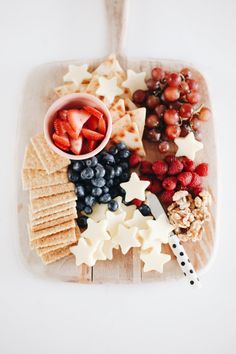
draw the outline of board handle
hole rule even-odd
[[[128,8],[129,0],[105,0],[108,20],[108,24],[110,39],[110,43],[111,52],[120,55],[124,54],[124,46],[126,30],[127,26]]]

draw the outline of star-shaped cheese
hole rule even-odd
[[[144,250],[155,247],[157,249],[161,252],[161,241],[157,239],[153,239],[152,237],[152,233],[149,229],[145,229],[143,230],[139,230],[138,234],[138,238],[140,241],[142,245],[142,250]]]
[[[126,214],[123,211],[118,214],[113,213],[115,212],[107,211],[106,215],[107,225],[107,230],[112,238],[117,232],[119,224],[123,223],[125,219]]]
[[[103,253],[103,248],[104,242],[109,242],[110,240],[106,241],[103,241],[99,242],[95,251],[93,255],[93,259],[94,257],[95,261],[100,260],[106,260],[107,258],[104,252]]]
[[[163,243],[168,243],[168,239],[171,232],[173,231],[174,227],[169,221],[165,214],[166,213],[164,213],[160,215],[157,220],[149,220],[146,222],[147,224],[150,235],[149,239],[152,240],[157,239],[161,241]]]
[[[109,240],[107,240],[103,242],[103,246],[102,251],[105,255],[107,260],[112,260],[113,256],[113,251],[114,247],[115,249],[119,248],[119,247],[113,239]]]
[[[138,240],[136,236],[137,236],[138,228],[136,227],[128,228],[121,224],[120,224],[118,228],[118,231],[114,238],[113,237],[114,242],[116,242],[120,245],[122,253],[125,254],[133,247],[138,247],[140,246],[140,242]]]
[[[125,225],[129,226],[127,227],[131,227],[135,226],[139,228],[140,229],[146,229],[148,228],[147,221],[153,219],[151,216],[143,216],[139,210],[138,209],[134,211],[133,216],[132,218],[126,221],[125,220]]]
[[[203,149],[203,143],[200,142],[195,139],[193,131],[187,135],[188,136],[177,138],[174,141],[178,148],[176,155],[177,156],[185,156],[194,161],[196,152],[197,152]]]
[[[84,80],[89,79],[92,77],[91,73],[88,72],[88,66],[89,65],[85,64],[80,66],[73,65],[69,65],[69,70],[67,74],[65,74],[63,78],[64,82],[73,82],[75,85],[79,86]]]
[[[108,223],[107,220],[102,220],[98,222],[96,222],[92,219],[89,218],[87,222],[88,224],[87,228],[82,234],[81,232],[81,236],[93,242],[93,243],[96,242],[110,239],[110,237],[106,230],[107,228]]]
[[[171,258],[170,255],[161,253],[159,251],[157,248],[153,248],[152,250],[148,252],[146,251],[141,252],[140,257],[143,262],[144,262],[144,266],[143,271],[146,272],[154,270],[159,272],[162,273],[163,271],[163,265],[169,261],[170,261]]]
[[[99,81],[99,87],[96,92],[96,94],[100,96],[104,96],[107,99],[109,103],[112,103],[113,102],[115,97],[122,94],[123,90],[118,87],[117,84],[117,79],[118,78],[114,77],[111,79],[107,79],[103,77],[100,77],[98,81]]]
[[[118,61],[115,56],[116,55],[111,55],[103,62],[98,66],[94,72],[99,75],[104,76],[106,76],[113,73],[119,73],[123,72],[123,70],[120,65]]]
[[[93,210],[92,214],[89,215],[83,212],[82,213],[84,214],[95,221],[96,222],[98,222],[105,219],[106,217],[106,213],[108,209],[107,206],[107,204],[96,204],[93,208]]]
[[[84,263],[88,265],[88,266],[92,266],[94,265],[96,261],[93,256],[95,249],[95,247],[98,245],[93,245],[86,240],[82,236],[79,240],[77,245],[70,248],[71,253],[75,255],[76,259],[76,265],[79,266]]]
[[[148,181],[143,181],[138,177],[137,173],[133,172],[128,182],[121,183],[120,185],[125,191],[126,192],[125,197],[125,201],[128,202],[132,201],[134,199],[138,199],[142,201],[146,200],[145,199],[145,191],[148,186],[149,186],[150,182]]]
[[[136,90],[140,89],[145,90],[148,88],[145,82],[145,80],[146,72],[135,73],[133,70],[127,70],[127,79],[122,84],[122,86],[129,89],[132,95]]]
[[[124,212],[126,213],[125,220],[128,220],[132,218],[133,214],[136,209],[136,206],[131,204],[132,205],[126,205],[122,202],[122,198],[119,196],[114,199],[118,202],[118,208],[116,212],[114,213],[119,213],[123,211]]]

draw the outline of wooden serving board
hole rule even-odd
[[[29,76],[23,92],[21,112],[19,116],[17,150],[18,154],[17,165],[18,215],[19,237],[22,260],[29,270],[43,277],[48,277],[60,279],[64,281],[71,281],[83,283],[106,283],[158,281],[182,277],[182,273],[168,245],[164,245],[163,251],[171,254],[172,258],[170,262],[165,265],[163,274],[155,272],[143,272],[138,249],[133,249],[125,256],[115,249],[113,261],[100,261],[92,268],[86,266],[76,267],[73,256],[47,266],[42,265],[41,261],[29,247],[26,225],[28,221],[28,193],[22,191],[21,179],[20,177],[25,146],[29,143],[30,137],[43,129],[43,119],[48,108],[56,98],[53,89],[61,84],[63,76],[67,70],[68,64],[81,64],[86,63],[95,67],[101,63],[105,58],[99,59],[84,59],[44,64],[34,69]],[[205,104],[210,107],[207,85],[202,75],[188,63],[173,60],[144,58],[140,59],[128,58],[122,53],[127,14],[127,0],[106,0],[109,22],[110,20],[112,52],[116,52],[119,60],[124,69],[130,68],[136,71],[146,71],[149,78],[152,67],[160,66],[167,70],[175,71],[187,66],[191,68],[196,79],[200,82],[203,99]],[[213,197],[213,203],[211,209],[211,222],[206,224],[202,241],[183,243],[193,265],[197,271],[204,269],[212,257],[216,239],[215,240],[216,195],[216,182],[217,184],[215,142],[213,121],[211,120],[202,124],[204,151],[197,154],[198,161],[208,161],[210,166],[209,174],[205,185]],[[146,159],[152,161],[158,159],[160,155],[156,144],[145,142],[145,147],[147,155]]]

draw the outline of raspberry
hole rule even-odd
[[[192,175],[192,179],[190,185],[189,183],[189,187],[196,188],[194,187],[198,187],[201,183],[201,179],[199,175],[197,173],[193,172]]]
[[[198,175],[204,177],[202,176],[207,176],[208,174],[208,164],[206,163],[202,163],[200,164],[196,167],[195,171]]]
[[[178,160],[176,159],[172,161],[169,166],[168,173],[170,175],[176,175],[182,172],[183,168],[183,164]]]
[[[190,172],[184,172],[180,173],[177,177],[178,180],[181,184],[181,186],[187,186],[191,183],[192,179],[192,173]]]
[[[143,174],[153,174],[152,167],[152,163],[147,161],[142,161],[140,165],[140,172]]]
[[[177,181],[176,177],[172,176],[174,177],[169,177],[165,178],[163,182],[162,183],[163,188],[167,190],[174,190],[176,187]]]
[[[159,181],[163,181],[165,179],[165,175],[156,175],[156,177]]]
[[[186,157],[183,157],[181,161],[184,167],[184,171],[189,172],[194,172],[195,169],[195,165],[194,161],[191,160]]]
[[[177,158],[173,155],[168,155],[164,158],[165,162],[167,162],[167,164],[169,164]]]
[[[202,193],[203,187],[204,186],[200,185],[199,186],[192,188],[190,188],[189,192],[191,192],[191,193],[194,197],[198,196],[201,191]]]
[[[152,193],[156,194],[161,192],[162,190],[163,189],[160,181],[156,179],[153,179],[149,189]]]
[[[174,194],[174,191],[167,190],[163,191],[159,196],[159,200],[160,198],[161,203],[169,205],[172,203],[172,198]]]
[[[140,207],[143,203],[144,202],[138,199],[133,199],[132,203],[137,207]]]
[[[139,155],[135,153],[132,153],[129,159],[130,168],[131,167],[136,167],[141,161],[141,159]]]
[[[150,185],[145,189],[148,190],[150,191],[151,189],[152,180],[151,177],[145,175],[141,175],[143,176],[140,176],[140,179],[145,181],[149,181],[150,183]]]
[[[159,160],[158,160],[153,163],[152,168],[153,172],[157,175],[163,175],[167,173],[168,167],[167,163],[163,161]]]

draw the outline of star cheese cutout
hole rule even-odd
[[[136,209],[136,206],[134,205],[126,205],[122,202],[122,198],[119,196],[114,199],[118,202],[118,208],[116,212],[115,210],[115,213],[119,213],[123,211],[124,212],[126,213],[125,220],[128,220],[132,218],[133,214]]]
[[[118,78],[114,77],[111,79],[107,79],[103,77],[101,77],[98,79],[99,83],[99,87],[96,91],[96,94],[100,96],[104,96],[108,101],[110,103],[112,103],[113,102],[115,97],[122,94],[123,90],[118,87],[117,84],[117,79]]]
[[[83,212],[81,213],[83,214],[94,220],[96,222],[98,222],[105,219],[106,217],[106,213],[108,209],[107,204],[97,204],[93,207],[93,211],[92,214],[89,215]]]
[[[153,248],[150,252],[145,251],[141,252],[140,257],[140,259],[144,262],[144,266],[143,271],[146,272],[154,270],[159,272],[162,273],[163,271],[163,265],[169,261],[170,261],[171,258],[170,255],[161,253],[159,251],[157,248]]]
[[[103,62],[98,66],[94,72],[95,73],[102,76],[106,76],[113,73],[123,73],[123,69],[121,67],[115,55],[111,55]]]
[[[143,230],[139,230],[138,235],[138,239],[140,240],[142,247],[141,245],[142,250],[146,250],[154,247],[161,252],[161,241],[157,239],[153,239],[152,236],[152,231],[148,230],[150,229],[147,229]]]
[[[107,211],[106,215],[107,225],[107,230],[112,238],[117,232],[119,224],[123,223],[125,219],[126,214],[123,211],[118,214],[113,213],[115,212]]]
[[[122,84],[122,86],[129,89],[132,95],[137,89],[146,90],[147,90],[147,86],[145,82],[145,80],[146,72],[135,73],[133,70],[127,70],[127,79]]]
[[[104,220],[97,222],[96,222],[92,219],[89,218],[87,222],[88,224],[88,226],[86,230],[82,233],[81,232],[81,236],[93,242],[101,241],[110,239],[110,237],[106,230],[108,222],[106,221],[108,220]]]
[[[150,182],[148,181],[143,181],[138,177],[137,173],[133,172],[128,182],[121,183],[120,185],[125,191],[126,192],[125,197],[125,201],[128,202],[132,201],[134,199],[138,199],[142,201],[145,201],[145,192],[146,188],[150,185]]]
[[[115,243],[113,239],[109,240],[107,240],[103,242],[103,246],[102,251],[106,257],[106,259],[111,260],[112,260],[113,256],[113,249],[118,249],[119,247],[116,242]]]
[[[64,82],[72,82],[76,85],[79,86],[84,80],[89,79],[92,77],[91,73],[88,72],[88,66],[89,65],[85,64],[80,66],[73,65],[69,65],[69,69],[68,73],[65,74],[63,78]]]
[[[139,210],[137,210],[139,209],[135,210],[132,218],[126,221],[125,220],[125,225],[129,226],[127,227],[131,227],[135,226],[139,228],[140,229],[146,229],[148,228],[147,221],[153,219],[152,216],[143,216]]]
[[[118,228],[118,232],[117,233],[113,239],[116,242],[120,245],[122,253],[125,254],[133,247],[139,247],[140,245],[140,243],[136,237],[137,236],[138,228],[136,227],[128,228],[121,224],[120,224]]]
[[[176,138],[174,141],[178,148],[176,155],[177,156],[185,156],[194,161],[196,152],[197,152],[203,149],[203,143],[200,142],[195,139],[193,131],[187,135],[187,136],[179,138]]]
[[[104,242],[109,242],[110,240],[106,241],[103,241],[99,242],[95,251],[93,255],[93,258],[96,260],[94,261],[101,260],[106,260],[107,258],[103,251],[103,248]]]
[[[84,263],[88,265],[89,266],[94,266],[94,265],[96,261],[93,256],[94,251],[96,246],[97,246],[97,243],[93,245],[86,240],[82,236],[79,240],[77,245],[69,248],[71,252],[76,258],[76,265],[79,266]]]
[[[170,223],[165,213],[163,213],[155,220],[149,220],[146,222],[150,233],[150,240],[158,239],[159,240],[163,243],[168,243],[168,239],[170,234],[174,229],[174,226],[171,224]]]

